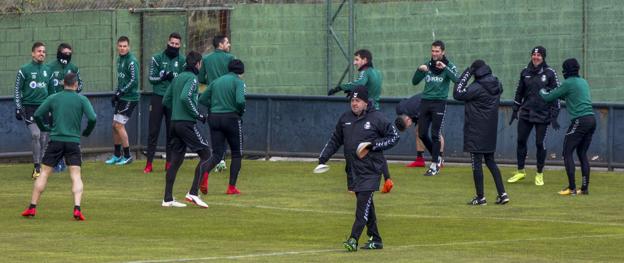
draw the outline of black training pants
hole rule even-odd
[[[418,125],[419,131],[419,137],[432,156],[432,162],[436,163],[440,162],[439,158],[441,149],[440,136],[443,126],[446,107],[446,101],[442,100],[430,100],[422,99],[420,108],[420,112]],[[431,137],[430,139],[429,132],[431,126]]]
[[[587,116],[584,116],[574,119],[568,129],[564,139],[563,151],[564,161],[570,189],[576,189],[575,180],[575,166],[573,153],[576,149],[577,156],[581,165],[582,181],[582,190],[587,190],[588,188],[590,175],[590,165],[587,155],[587,151],[591,143],[592,137],[596,128],[596,121],[594,115]]]
[[[528,120],[518,119],[517,132],[518,136],[517,141],[517,166],[518,170],[525,169],[525,162],[527,154],[527,141],[533,127],[535,127],[536,149],[537,172],[542,174],[544,166],[547,153],[545,142],[548,128],[548,123],[539,123],[529,122]]]
[[[154,156],[156,149],[162,121],[163,115],[165,118],[165,124],[166,142],[170,141],[170,133],[169,129],[171,124],[171,110],[165,107],[162,103],[163,96],[153,94],[151,98],[150,105],[150,109],[148,129],[149,129],[148,133],[147,158],[147,162],[149,163],[153,162]],[[166,161],[169,162],[171,161],[171,153],[169,149],[167,142],[166,145]]]
[[[372,241],[383,242],[377,228],[376,216],[373,199],[373,191],[367,191],[363,192],[356,192],[357,202],[355,218],[355,221],[352,227],[351,237],[358,241],[361,234],[366,225],[367,231],[367,235],[373,238]]]
[[[472,164],[473,176],[476,192],[477,197],[482,198],[484,197],[484,182],[482,166],[482,160],[485,160],[485,163],[492,175],[497,189],[498,195],[501,196],[505,191],[503,182],[500,171],[494,159],[494,153],[471,153]]]
[[[243,139],[242,132],[242,121],[239,115],[235,113],[212,113],[209,117],[208,122],[209,122],[213,154],[215,157],[209,166],[210,170],[214,168],[218,164],[225,154],[226,150],[226,141],[229,146],[231,151],[231,157],[229,185],[235,186],[241,167]]]

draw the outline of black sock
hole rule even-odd
[[[124,156],[125,158],[129,158],[130,156],[130,151],[129,147],[125,147],[123,148]]]
[[[40,171],[41,166],[40,163],[34,163],[34,168],[36,171]]]
[[[440,157],[443,157],[444,156],[444,152],[440,151]]]
[[[33,209],[36,208],[37,205],[36,204],[32,204],[32,202],[29,206],[29,209]]]
[[[115,144],[114,147],[114,156],[119,157],[121,156],[121,144]]]
[[[75,205],[74,207],[74,211],[75,210],[81,211],[81,207],[79,205]]]
[[[417,157],[423,157],[423,153],[425,152],[421,151],[417,151]]]

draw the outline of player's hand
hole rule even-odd
[[[115,108],[120,99],[121,95],[121,93],[118,89],[112,97],[111,100],[112,107]]]
[[[560,129],[560,126],[557,120],[558,119],[554,119],[551,121],[551,125],[553,129],[557,131],[558,130]]]
[[[338,86],[337,86],[333,88],[328,91],[327,95],[330,96],[331,96],[340,91],[342,89]]]
[[[22,121],[24,118],[23,114],[21,110],[22,109],[16,109],[16,114],[15,116],[18,121]]]
[[[197,120],[205,124],[207,121],[208,117],[206,115],[200,114],[197,116]]]
[[[445,64],[441,61],[437,61],[436,64],[436,68],[441,69],[442,69],[446,68],[446,64]]]
[[[419,71],[423,72],[427,72],[429,71],[428,66],[423,64],[424,65],[420,65],[418,68]]]
[[[169,81],[173,80],[174,76],[174,73],[172,72],[165,72],[161,78],[161,81]]]
[[[510,127],[514,121],[514,120],[518,119],[518,113],[517,111],[513,111],[512,114],[511,119],[509,123]]]

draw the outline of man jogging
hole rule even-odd
[[[155,54],[151,59],[149,75],[149,80],[153,87],[153,93],[150,99],[148,133],[148,142],[146,155],[147,159],[146,165],[144,169],[144,173],[151,173],[153,169],[152,164],[155,153],[163,117],[165,118],[165,130],[167,141],[170,139],[169,129],[171,120],[171,109],[166,108],[162,104],[163,97],[172,80],[182,71],[185,61],[185,57],[179,54],[179,50],[181,45],[181,37],[179,33],[174,32],[169,35],[166,49],[162,52]],[[171,154],[166,145],[166,156],[165,171],[170,166]]]
[[[432,43],[430,60],[419,66],[412,79],[412,85],[418,85],[424,78],[425,82],[419,117],[419,137],[431,155],[432,159],[430,166],[424,175],[429,176],[437,175],[443,163],[443,159],[440,155],[441,147],[440,137],[442,132],[450,81],[456,83],[458,79],[455,65],[446,58],[445,53],[445,45],[441,40],[437,40]],[[430,131],[431,137],[429,136]]]
[[[81,95],[77,94],[78,82],[77,74],[73,73],[69,73],[64,76],[64,90],[47,98],[34,114],[36,122],[39,127],[42,131],[51,131],[51,139],[43,157],[41,174],[34,183],[30,206],[21,215],[29,218],[36,216],[36,207],[43,192],[46,186],[48,177],[52,172],[52,167],[64,158],[67,163],[72,183],[72,189],[74,200],[74,204],[73,217],[77,220],[86,220],[81,211],[81,201],[83,190],[83,183],[81,179],[81,165],[82,161],[80,145],[80,136],[88,136],[95,126],[96,120],[96,115],[91,104],[87,98]],[[48,125],[43,122],[50,112],[54,116],[53,125]],[[81,126],[83,115],[87,116],[88,124],[84,131],[81,132]]]
[[[487,203],[484,193],[482,163],[483,159],[493,177],[498,194],[496,200],[496,204],[505,204],[509,202],[509,198],[505,190],[500,171],[494,159],[494,154],[496,150],[496,145],[498,122],[498,109],[501,95],[503,91],[502,86],[497,77],[493,75],[489,66],[482,60],[476,60],[462,73],[456,86],[453,92],[453,97],[459,101],[464,101],[465,105],[464,138],[464,151],[471,154],[474,184],[476,189],[476,196],[467,204],[472,205],[486,205]],[[468,86],[468,82],[473,75],[476,79]]]
[[[540,186],[544,185],[543,170],[547,152],[545,143],[548,125],[551,124],[556,131],[560,128],[557,122],[557,117],[559,113],[559,104],[557,100],[549,103],[545,102],[538,94],[541,89],[545,89],[549,91],[559,86],[559,81],[556,73],[546,62],[546,49],[540,45],[531,50],[531,60],[521,73],[514,100],[512,118],[509,124],[511,125],[514,119],[518,119],[517,132],[518,130],[517,145],[517,171],[506,181],[510,183],[514,183],[524,179],[526,175],[525,166],[525,162],[527,154],[527,141],[531,131],[535,128],[537,172],[534,179],[535,185]]]
[[[563,66],[563,74],[565,79],[561,86],[553,90],[549,91],[545,89],[540,89],[540,95],[547,103],[559,99],[564,99],[566,103],[566,107],[571,119],[571,123],[566,133],[564,141],[563,150],[564,161],[569,184],[568,187],[558,193],[561,195],[589,194],[590,164],[587,155],[587,151],[591,143],[591,140],[596,128],[596,122],[592,107],[592,102],[588,82],[579,75],[580,66],[578,62],[575,58],[571,58],[564,61]],[[576,189],[575,178],[575,166],[573,153],[575,149],[581,165],[582,181],[582,185],[580,189]]]
[[[235,59],[229,63],[228,67],[229,73],[220,77],[212,82],[201,95],[198,102],[209,108],[210,114],[208,120],[213,151],[213,156],[224,156],[226,149],[226,141],[231,150],[231,158],[229,183],[226,194],[241,194],[236,185],[237,180],[241,167],[243,142],[242,127],[242,116],[245,111],[245,84],[241,77],[244,72],[244,65],[242,61]],[[208,190],[208,174],[205,174],[200,187],[201,191],[206,194]],[[212,158],[213,162],[209,166],[208,172],[219,163],[220,158]]]
[[[40,175],[41,167],[41,161],[43,153],[47,144],[48,137],[48,133],[39,129],[34,120],[33,114],[48,96],[48,85],[50,81],[51,73],[49,67],[43,63],[46,56],[46,50],[45,45],[41,42],[35,42],[32,47],[31,51],[32,61],[21,66],[17,73],[15,87],[14,99],[16,107],[15,116],[18,121],[24,121],[30,132],[34,167],[31,178],[35,179]],[[45,121],[49,122],[49,115]]]
[[[135,56],[130,53],[130,40],[125,36],[121,36],[117,42],[117,48],[119,56],[117,60],[117,88],[111,100],[114,110],[113,122],[112,126],[114,147],[114,155],[106,161],[106,164],[124,165],[132,162],[133,158],[130,154],[128,135],[125,128],[125,124],[129,121],[133,111],[139,100],[139,63]],[[122,146],[123,148],[123,156],[122,153]]]
[[[406,167],[425,167],[425,163],[423,155],[425,148],[419,137],[418,128],[418,119],[420,112],[420,107],[422,96],[420,93],[409,98],[401,100],[395,109],[396,114],[395,125],[400,132],[404,131],[409,127],[413,125],[415,126],[414,132],[415,136],[417,156],[414,161],[406,165]],[[440,135],[441,148],[440,153],[441,157],[443,155],[444,147],[444,137]]]
[[[383,78],[380,71],[373,67],[373,57],[371,52],[366,49],[360,49],[354,53],[353,65],[359,70],[359,76],[355,81],[340,85],[328,91],[328,95],[330,96],[342,90],[346,93],[352,92],[352,90],[359,86],[365,86],[369,95],[369,96],[373,102],[373,106],[376,110],[380,110],[380,106],[379,102],[382,89]],[[386,193],[390,192],[394,185],[386,162],[382,168],[382,173],[385,181],[382,192]],[[351,168],[346,167],[347,170]]]
[[[376,111],[369,99],[367,87],[362,86],[354,88],[351,94],[351,110],[346,112],[341,116],[331,137],[321,152],[319,159],[319,166],[324,165],[339,148],[344,145],[344,154],[347,165],[351,166],[349,187],[354,191],[357,197],[355,219],[350,236],[343,244],[348,251],[356,251],[358,247],[358,241],[365,227],[367,228],[368,242],[361,248],[368,249],[382,249],[383,245],[381,237],[377,227],[376,214],[373,199],[373,193],[379,189],[381,168],[386,161],[383,155],[383,151],[391,148],[399,141],[399,135],[393,124],[380,112]],[[364,152],[369,152],[362,156]]]
[[[185,207],[185,204],[177,202],[173,197],[172,193],[177,173],[183,162],[187,147],[188,148],[199,155],[200,160],[195,169],[194,178],[191,188],[185,197],[186,201],[193,203],[202,208],[208,208],[208,206],[198,195],[199,182],[203,173],[208,170],[211,154],[211,150],[206,140],[204,139],[196,126],[196,121],[206,122],[207,117],[199,112],[197,103],[198,97],[198,89],[199,83],[197,79],[197,75],[201,66],[201,54],[192,50],[186,57],[186,65],[183,72],[174,79],[167,90],[163,99],[164,106],[172,110],[172,121],[170,131],[170,139],[168,142],[171,154],[171,165],[167,171],[164,198],[162,204],[163,207]]]

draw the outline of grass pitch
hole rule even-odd
[[[384,250],[349,253],[343,250],[341,242],[347,238],[354,218],[355,197],[347,192],[343,162],[330,162],[331,170],[324,174],[311,174],[316,163],[244,161],[238,185],[243,194],[239,196],[225,195],[228,173],[211,173],[209,194],[203,198],[211,207],[162,208],[160,204],[164,188],[163,162],[156,162],[154,174],[142,174],[143,160],[126,167],[107,166],[100,162],[86,162],[83,167],[85,190],[82,207],[87,220],[79,223],[72,219],[71,183],[67,172],[53,175],[38,207],[38,215],[32,219],[21,218],[20,213],[28,205],[32,188],[31,164],[0,165],[2,181],[0,185],[0,262],[356,262],[623,262],[624,228],[624,174],[593,171],[589,196],[561,197],[556,192],[565,186],[567,181],[563,170],[545,170],[545,186],[539,187],[532,183],[534,171],[530,171],[525,180],[515,184],[505,184],[512,202],[504,206],[494,205],[496,192],[490,175],[486,168],[485,190],[489,204],[483,208],[464,205],[475,195],[470,166],[448,166],[443,169],[440,176],[423,177],[424,168],[406,168],[399,164],[389,165],[396,186],[390,194],[375,193],[375,199],[379,226],[385,245]],[[173,194],[181,201],[188,190],[197,160],[187,160],[180,171]],[[505,180],[511,175],[512,168],[503,167],[502,172]],[[360,240],[360,245],[365,242],[365,234]]]

